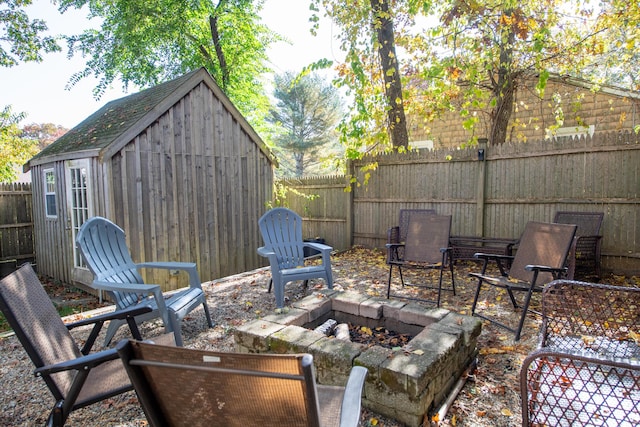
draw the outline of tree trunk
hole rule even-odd
[[[298,152],[294,152],[293,156],[295,161],[295,176],[298,177],[302,177],[304,172],[304,153]]]
[[[378,51],[381,62],[384,77],[385,87],[385,94],[389,108],[388,109],[387,117],[389,124],[392,145],[395,147],[408,147],[408,135],[405,114],[403,105],[402,88],[399,71],[399,66],[395,52],[395,44],[393,28],[393,23],[389,16],[389,0],[370,0],[374,17],[373,24],[376,31],[379,45]]]
[[[515,40],[515,31],[510,25],[507,30],[507,41],[500,44],[500,60],[497,81],[492,77],[493,94],[496,99],[496,106],[493,110],[491,116],[492,121],[490,130],[489,143],[493,145],[502,144],[506,141],[509,121],[513,110],[513,105],[516,77],[512,72],[513,52],[512,47]],[[505,14],[511,17],[512,11],[506,11]]]

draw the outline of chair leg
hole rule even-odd
[[[393,264],[390,264],[389,274],[387,292],[387,299],[391,298],[390,297],[390,289],[392,277]]]
[[[274,294],[275,294],[276,306],[277,309],[282,309],[284,306],[284,289],[285,283],[279,282],[273,284]]]
[[[471,314],[473,315],[475,312],[479,295],[483,281],[481,278],[478,278],[478,282],[474,298],[472,305]]]
[[[442,285],[443,273],[443,266],[441,266],[440,271],[439,278],[438,291],[436,305],[439,309],[440,306],[441,298]]]
[[[273,279],[271,277],[269,280],[268,287],[268,291],[266,292],[271,293],[273,283]]]
[[[449,261],[449,265],[450,269],[452,286],[453,294],[455,297],[456,295],[455,283],[454,274],[454,267],[453,262]]]
[[[212,328],[214,327],[214,323],[211,318],[209,309],[208,305],[205,300],[203,303],[203,307],[208,325],[211,329]]]

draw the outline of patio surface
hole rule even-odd
[[[514,343],[512,334],[485,322],[479,341],[478,368],[469,378],[444,419],[437,422],[441,426],[518,426],[521,422],[518,376],[522,360],[536,344],[539,321],[535,316],[528,316],[521,340]],[[273,313],[275,309],[274,296],[265,292],[270,274],[268,268],[254,271],[203,284],[215,324],[214,328],[206,329],[202,307],[195,310],[183,322],[183,335],[186,347],[227,351],[234,351],[233,328],[247,322]],[[0,339],[1,371],[0,384],[0,425],[15,426],[34,426],[43,424],[53,403],[51,395],[40,379],[34,377],[31,363],[15,337]],[[373,296],[386,297],[388,270],[383,251],[355,248],[332,256],[332,260],[335,288],[354,291]],[[67,426],[140,426],[147,424],[133,392],[73,412]],[[463,314],[469,314],[476,282],[467,277],[468,271],[479,271],[480,265],[471,262],[458,264],[455,269],[457,296],[443,291],[442,307]],[[510,308],[509,300],[498,293],[496,301],[481,302],[485,308],[502,317],[505,322],[515,323],[519,315]],[[300,299],[324,287],[323,281],[311,281],[307,290],[298,283],[288,284],[285,294],[289,302]],[[361,426],[399,426],[396,422],[364,409]],[[144,337],[152,337],[164,332],[161,323],[157,321],[144,323],[140,330]],[[640,278],[608,275],[601,282],[615,284],[640,285]],[[420,272],[421,281],[437,282],[436,272]],[[400,291],[399,279],[395,280],[394,293],[412,293],[411,287]],[[125,329],[121,329],[115,340],[126,338]],[[407,271],[405,277],[410,282],[413,274]],[[80,339],[83,331],[74,332]]]

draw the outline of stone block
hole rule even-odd
[[[392,319],[399,320],[399,313],[401,309],[407,305],[407,302],[402,301],[398,300],[393,300],[387,299],[383,307],[383,317],[388,319]]]
[[[288,312],[284,313],[273,313],[263,317],[262,320],[264,320],[284,325],[291,325],[302,326],[310,322],[309,317],[309,311],[296,308],[290,308]]]
[[[269,339],[272,334],[286,327],[283,325],[263,320],[254,320],[238,327],[234,331],[234,338],[236,343],[241,346],[254,350],[254,352],[264,352],[269,350]]]
[[[293,308],[304,310],[308,312],[308,322],[313,322],[330,311],[332,306],[332,299],[319,292],[308,296],[292,304]]]
[[[427,326],[431,324],[439,321],[447,315],[449,311],[443,308],[438,308],[428,309],[421,305],[409,303],[399,311],[399,320],[405,323],[423,326]]]
[[[307,353],[307,348],[325,336],[324,334],[318,333],[299,326],[292,325],[284,328],[272,334],[269,343],[271,351],[275,353]]]
[[[316,371],[318,382],[322,384],[335,385],[340,385],[344,386],[348,377],[355,358],[366,348],[364,345],[340,340],[334,338],[324,337],[308,347],[308,352],[312,354],[314,358],[314,364]]]
[[[360,303],[359,312],[360,316],[367,318],[376,319],[381,319],[383,315],[383,311],[384,301],[377,298],[370,298],[365,300]]]
[[[334,311],[338,311],[354,315],[360,315],[360,304],[369,298],[368,296],[360,293],[352,292],[343,292],[336,295],[332,298],[332,308]]]

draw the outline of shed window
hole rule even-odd
[[[55,175],[53,169],[49,169],[44,171],[44,183],[45,205],[46,217],[57,217],[56,201],[55,184],[56,184]]]

